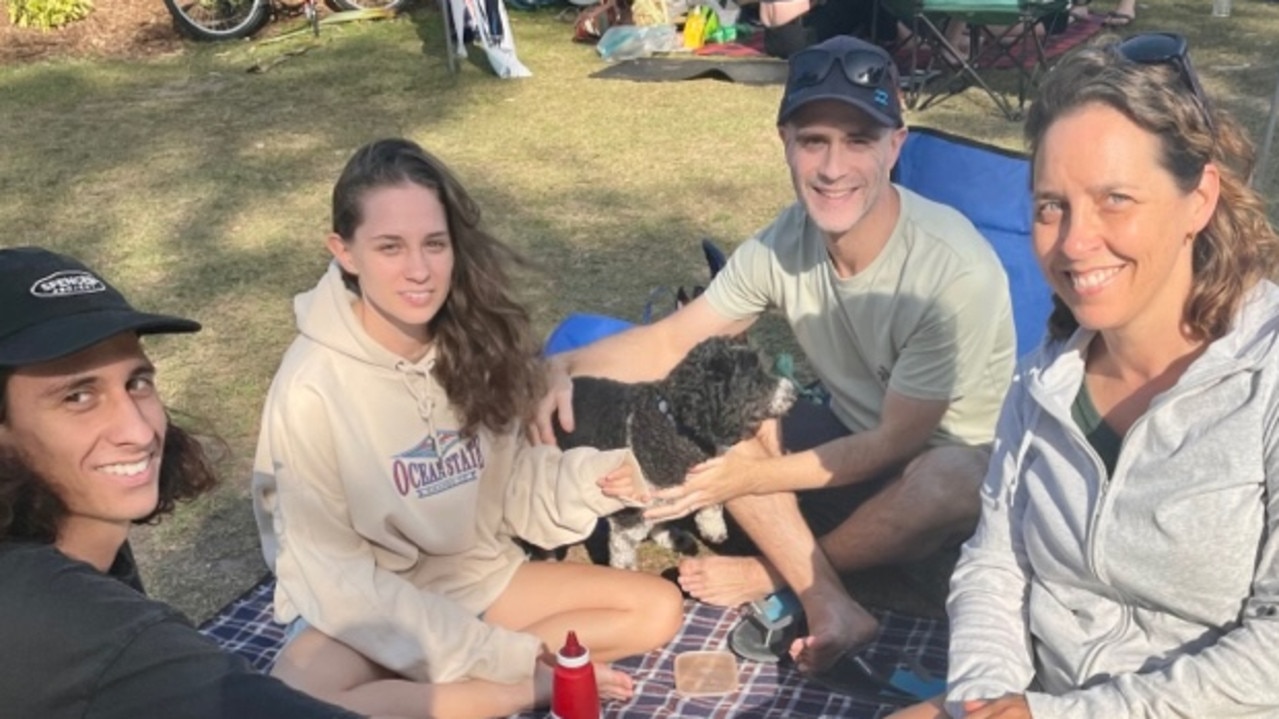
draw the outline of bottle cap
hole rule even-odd
[[[570,630],[567,635],[565,644],[559,651],[557,655],[557,661],[560,666],[574,668],[586,665],[590,660],[588,650],[580,644],[574,631]]]

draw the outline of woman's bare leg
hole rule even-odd
[[[657,576],[581,563],[530,562],[521,566],[501,595],[485,612],[484,621],[503,627],[536,635],[553,650],[561,646],[569,629],[575,631],[594,659],[605,662],[646,652],[669,642],[682,623],[682,597],[674,584]]]
[[[399,678],[349,647],[312,628],[307,628],[283,648],[271,673],[291,687],[320,699],[363,715],[385,719],[502,717],[549,702],[549,671],[542,672],[536,687],[534,679],[514,685],[475,680],[443,684],[428,684]]]
[[[560,647],[568,630],[573,630],[601,663],[645,652],[673,638],[682,620],[682,601],[678,589],[660,577],[585,564],[538,563],[523,564],[503,593],[485,613],[485,622],[538,636],[551,649]],[[500,717],[549,703],[549,670],[539,669],[537,679],[510,685],[478,680],[430,685],[399,678],[349,647],[310,627],[284,647],[271,673],[296,689],[358,713],[379,718],[454,717]],[[596,674],[601,696],[618,699],[629,698],[634,688],[629,676],[597,663]]]

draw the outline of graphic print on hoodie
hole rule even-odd
[[[402,497],[413,494],[419,498],[425,498],[467,483],[477,481],[484,468],[484,456],[476,437],[463,441],[458,430],[436,430],[434,436],[427,435],[413,447],[392,457],[392,475],[397,490]]]

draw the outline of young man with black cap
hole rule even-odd
[[[165,717],[169,719],[344,717],[354,716],[294,691],[275,679],[253,672],[243,660],[219,649],[170,607],[145,597],[127,541],[129,526],[170,513],[177,501],[195,497],[213,487],[216,480],[198,442],[171,422],[154,386],[155,371],[140,345],[140,335],[195,332],[201,325],[188,319],[138,312],[102,278],[74,259],[38,248],[0,249],[0,577],[0,646],[0,711],[4,716],[49,718]]]
[[[701,600],[729,606],[751,601],[787,585],[799,595],[811,635],[797,638],[788,650],[802,670],[817,671],[874,638],[876,620],[846,594],[838,573],[918,559],[963,541],[976,525],[979,489],[997,414],[1014,366],[1014,336],[1006,277],[993,250],[961,214],[890,183],[889,175],[906,137],[893,62],[882,49],[850,37],[838,37],[792,55],[777,124],[798,201],[737,249],[703,296],[661,321],[633,329],[552,360],[551,391],[540,410],[539,430],[548,442],[552,410],[571,428],[571,375],[604,375],[631,382],[661,377],[695,344],[708,336],[743,332],[770,307],[784,313],[812,368],[832,395],[829,408],[800,403],[786,419],[724,455],[692,469],[684,485],[657,493],[671,504],[647,510],[651,518],[670,518],[722,500],[763,556],[687,558],[680,566],[680,586]]]

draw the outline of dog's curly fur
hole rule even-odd
[[[689,468],[755,434],[763,421],[783,415],[795,401],[797,391],[791,381],[774,376],[768,369],[759,353],[744,341],[718,337],[698,343],[663,381],[629,384],[593,377],[578,377],[573,380],[574,433],[567,434],[557,425],[557,442],[562,449],[585,446],[607,449],[629,447],[634,453],[650,485],[657,489],[681,484]],[[636,547],[650,535],[672,549],[675,539],[643,519],[640,509],[627,509],[609,516],[608,563],[615,567],[636,568]],[[696,513],[696,526],[704,540],[719,543],[728,537],[720,505],[712,505]]]

